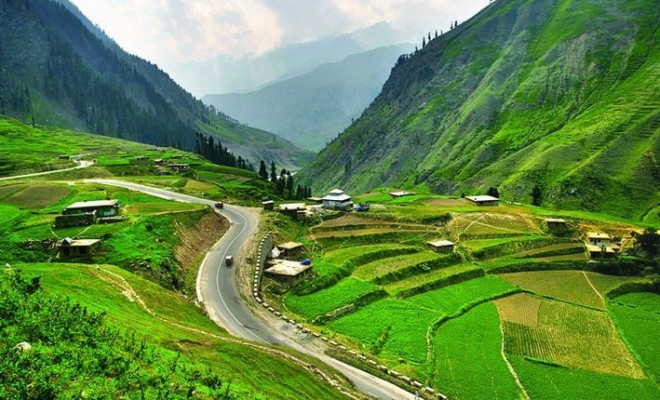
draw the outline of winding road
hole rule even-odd
[[[10,176],[0,178],[0,181],[18,179],[33,177],[51,174],[89,167],[95,164],[93,161],[81,160],[74,160],[74,162],[78,164],[74,167],[67,168],[48,171],[36,173],[26,174],[22,175]]]
[[[242,268],[244,254],[256,238],[259,220],[258,213],[247,208],[225,204],[223,210],[215,210],[225,216],[231,223],[229,230],[207,253],[200,268],[197,279],[197,299],[204,304],[210,317],[234,336],[266,344],[286,346],[317,358],[345,375],[362,392],[381,399],[415,399],[414,395],[393,384],[337,360],[324,354],[324,345],[297,332],[291,325],[279,320],[266,321],[255,314],[241,297],[237,282],[237,271]],[[203,204],[213,207],[214,201],[209,200],[130,182],[102,179],[90,179],[84,181],[106,185],[121,187],[174,201]],[[234,266],[228,267],[223,264],[226,255],[231,255],[235,258]]]

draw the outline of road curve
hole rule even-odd
[[[236,275],[239,268],[243,268],[243,252],[255,237],[258,227],[258,216],[242,207],[225,204],[221,212],[231,223],[229,230],[208,252],[202,263],[197,279],[197,299],[203,302],[211,318],[233,335],[253,341],[274,345],[283,345],[315,357],[344,374],[362,392],[381,399],[395,400],[404,399],[415,399],[415,396],[399,387],[356,368],[348,365],[324,354],[322,346],[315,345],[309,338],[302,339],[289,324],[281,322],[279,329],[275,330],[254,314],[243,301],[236,283]],[[84,181],[135,190],[157,197],[174,201],[203,204],[213,207],[214,202],[209,200],[130,182],[102,179],[90,179]],[[235,260],[234,265],[230,267],[224,266],[224,257],[231,254]]]

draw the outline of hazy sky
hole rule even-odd
[[[487,0],[243,0],[71,0],[92,22],[96,24],[127,51],[157,64],[166,69],[168,65],[193,61],[204,61],[223,55],[238,57],[262,54],[289,43],[308,41],[328,34],[352,31],[381,22],[387,22],[402,33],[401,41],[420,41],[424,33],[442,29],[447,30],[450,21],[464,21],[488,4]]]

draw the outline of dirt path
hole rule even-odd
[[[503,324],[501,321],[500,326],[500,331],[502,339],[501,342],[501,354],[502,358],[506,364],[517,385],[520,389],[523,396],[525,400],[531,400],[531,399],[521,381],[515,370],[511,364],[506,356],[505,350]]]
[[[589,277],[586,272],[586,271],[583,270],[582,272],[587,282],[592,289],[601,300],[603,303],[604,306],[605,304],[605,300],[603,296],[601,294],[596,288],[591,281]]]

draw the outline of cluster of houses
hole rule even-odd
[[[118,220],[121,207],[119,201],[115,199],[108,200],[83,201],[74,203],[63,209],[61,215],[56,216],[55,221],[55,227],[61,228],[93,225],[99,222],[113,222]],[[65,257],[83,257],[91,255],[99,249],[101,243],[101,239],[77,239],[65,238],[59,242],[60,256]]]
[[[324,198],[314,197],[307,198],[307,200],[317,204],[308,207],[305,203],[294,203],[280,204],[278,209],[280,213],[291,216],[296,219],[302,219],[311,215],[319,209],[333,210],[338,211],[347,211],[352,210],[354,204],[351,197],[339,189],[333,189]],[[274,210],[275,206],[274,201],[268,200],[261,203],[265,210]]]
[[[298,283],[311,277],[313,273],[313,266],[311,260],[307,259],[301,260],[303,253],[303,244],[295,242],[288,242],[274,246],[269,255],[268,267],[263,271],[266,275],[285,286],[290,287]]]

